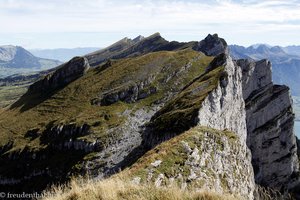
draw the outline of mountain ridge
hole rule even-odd
[[[231,58],[226,41],[216,34],[210,35],[198,42],[181,43],[167,41],[158,34],[154,34],[135,43],[127,39],[120,40],[124,46],[119,46],[120,42],[102,50],[85,56],[72,59],[38,81],[12,106],[0,113],[0,161],[0,181],[1,187],[11,190],[25,189],[29,191],[41,191],[49,184],[69,180],[71,174],[83,174],[87,172],[95,178],[102,179],[126,168],[132,172],[131,180],[145,182],[161,187],[174,183],[186,187],[214,189],[222,193],[229,191],[240,194],[244,199],[255,199],[255,183],[289,192],[299,185],[299,167],[296,140],[293,131],[293,115],[288,87],[274,85],[271,79],[271,63],[267,60],[256,62],[249,60],[235,60]],[[280,109],[276,108],[279,101],[284,103]],[[51,93],[43,92],[51,88]],[[229,163],[225,155],[230,155]],[[296,189],[292,195],[297,195]],[[259,115],[254,119],[250,118]]]

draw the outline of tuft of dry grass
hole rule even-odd
[[[120,199],[125,200],[237,200],[242,198],[235,195],[227,194],[222,194],[210,191],[199,191],[188,189],[182,189],[176,186],[166,187],[157,187],[152,184],[137,184],[123,177],[119,176],[114,176],[114,177],[100,181],[88,179],[73,179],[68,185],[60,186],[54,186],[45,192],[43,200],[116,200]]]
[[[256,185],[255,191],[254,193],[255,199],[260,200],[292,200],[294,199],[290,193],[283,194],[278,190],[261,186],[260,185]]]

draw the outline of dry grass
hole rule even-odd
[[[45,193],[43,200],[102,200],[116,200],[120,199],[125,200],[235,200],[242,199],[237,196],[232,195],[228,194],[220,194],[210,191],[204,191],[184,190],[174,186],[170,187],[156,187],[153,185],[139,185],[135,184],[127,179],[119,176],[118,176],[101,181],[95,181],[87,179],[75,179],[71,181],[69,185],[65,186],[59,186],[53,187]]]
[[[279,191],[275,189],[263,187],[259,185],[256,185],[254,196],[255,196],[255,199],[260,200],[292,200],[294,199],[290,193],[283,194]]]

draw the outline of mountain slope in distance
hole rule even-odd
[[[61,64],[61,62],[57,60],[40,58],[33,55],[28,51],[23,48],[18,46],[7,45],[5,46],[0,46],[0,77],[3,77],[8,76],[14,74],[23,73],[27,73],[53,68],[60,64]]]

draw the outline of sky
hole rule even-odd
[[[105,47],[125,37],[133,38],[139,35],[148,36],[159,31],[163,37],[168,40],[186,41],[201,40],[209,33],[217,33],[230,44],[237,44],[246,46],[259,43],[284,46],[289,45],[300,45],[300,0],[226,0],[100,0],[0,0],[0,45],[16,45],[31,49],[38,48]]]

